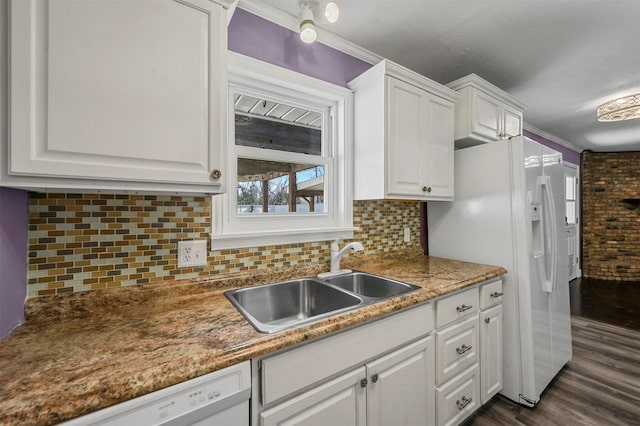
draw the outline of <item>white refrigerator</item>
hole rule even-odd
[[[453,202],[429,202],[428,210],[429,255],[502,266],[508,271],[503,278],[503,388],[501,394],[523,405],[534,406],[549,383],[572,357],[568,277],[564,259],[567,255],[567,244],[563,232],[565,220],[564,207],[564,172],[561,153],[523,137],[465,148],[455,152],[455,190]]]

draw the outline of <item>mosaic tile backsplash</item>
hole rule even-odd
[[[207,266],[188,268],[177,268],[177,244],[179,240],[208,239],[211,231],[211,203],[208,197],[193,197],[93,194],[49,194],[31,193],[29,209],[29,246],[28,297],[68,292],[76,292],[177,279],[184,279],[315,262],[329,262],[329,241],[268,246],[230,250],[209,250]],[[362,242],[366,253],[396,251],[419,247],[420,209],[418,201],[354,201],[354,225],[360,227],[353,239]],[[403,243],[404,227],[411,228],[411,243]]]

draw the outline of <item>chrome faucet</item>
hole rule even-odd
[[[349,243],[342,248],[342,250],[339,249],[339,243],[343,241],[344,237],[340,237],[331,244],[330,260],[331,258],[330,270],[330,274],[333,274],[341,272],[340,267],[340,262],[342,258],[348,254],[351,250],[356,251],[364,251],[364,248],[361,243],[357,242],[353,242]]]

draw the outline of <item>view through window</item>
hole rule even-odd
[[[324,213],[326,209],[325,203],[326,167],[323,163],[323,136],[322,131],[324,115],[320,112],[306,109],[238,93],[234,96],[235,104],[235,142],[237,155],[237,214],[242,215],[269,213]],[[302,153],[305,161],[299,161]]]

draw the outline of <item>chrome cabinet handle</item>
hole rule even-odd
[[[222,174],[220,170],[216,169],[211,172],[211,177],[216,180],[220,178]]]
[[[491,322],[491,318],[486,318],[485,321],[486,324],[489,324]]]
[[[472,402],[472,398],[468,398],[464,396],[462,396],[461,400],[457,400],[456,403],[458,410],[462,410],[468,405]]]
[[[360,386],[363,388],[367,386],[368,382],[367,378],[365,378],[360,381]]]
[[[375,383],[378,381],[379,377],[380,376],[376,373],[371,376],[371,380],[374,384]]]
[[[496,298],[500,297],[504,295],[504,293],[500,292],[495,292],[490,295],[491,298]]]
[[[463,312],[468,310],[472,308],[472,305],[467,305],[463,304],[463,305],[456,307],[457,312]]]
[[[464,343],[463,345],[457,348],[456,349],[456,353],[457,351],[458,355],[461,355],[467,352],[472,349],[472,346],[466,346]]]

